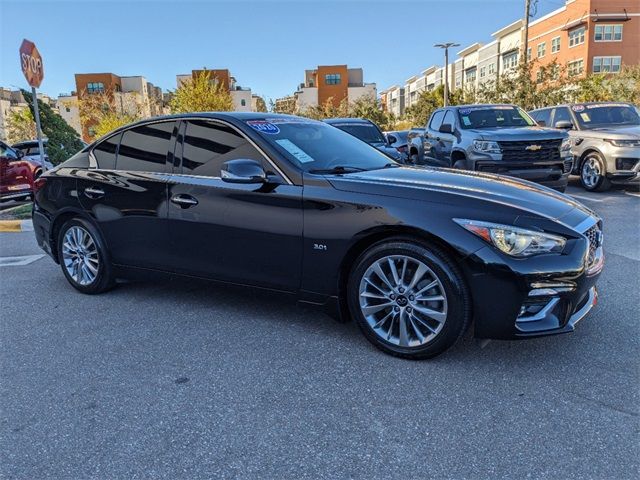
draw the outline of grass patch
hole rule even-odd
[[[0,213],[0,219],[11,220],[9,219],[20,220],[27,219],[31,218],[33,205],[32,203],[27,203],[22,205],[5,210]]]

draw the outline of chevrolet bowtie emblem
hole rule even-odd
[[[530,145],[525,148],[525,149],[529,151],[537,151],[541,149],[542,147],[539,145]]]

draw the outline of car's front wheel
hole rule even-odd
[[[595,152],[591,152],[585,157],[581,165],[580,174],[581,185],[588,191],[604,191],[610,188],[610,182],[606,176],[606,168],[604,160],[601,155]]]
[[[83,293],[92,294],[100,293],[109,289],[114,285],[115,281],[107,250],[98,230],[89,222],[80,218],[75,218],[68,221],[63,225],[58,234],[58,257],[63,273],[72,286]]]
[[[401,239],[375,245],[361,255],[356,262],[349,279],[347,296],[350,312],[369,341],[386,353],[410,359],[422,359],[436,356],[452,346],[467,328],[471,315],[471,302],[469,293],[459,270],[447,255],[438,248]]]

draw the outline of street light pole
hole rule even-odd
[[[448,88],[449,90],[448,81],[448,49],[452,47],[459,47],[460,44],[449,42],[450,43],[439,44],[435,44],[434,47],[441,48],[445,50],[445,70],[444,93],[444,107],[448,106]]]

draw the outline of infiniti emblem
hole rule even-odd
[[[396,301],[399,306],[403,307],[407,305],[408,301],[406,297],[402,295],[401,295],[397,297]]]

